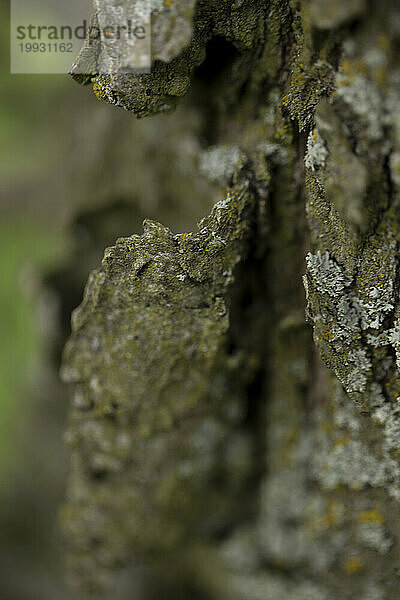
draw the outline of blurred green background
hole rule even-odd
[[[66,407],[65,395],[56,378],[57,349],[55,325],[59,309],[57,297],[46,284],[46,278],[56,271],[67,259],[69,251],[65,232],[68,219],[67,182],[65,167],[68,156],[68,132],[81,98],[78,86],[67,76],[9,75],[9,1],[0,0],[0,18],[3,34],[1,38],[0,161],[0,404],[0,596],[2,600],[58,599],[67,598],[63,583],[61,543],[57,523],[58,506],[62,500],[67,460],[62,437]]]

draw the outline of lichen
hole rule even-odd
[[[396,353],[396,360],[398,368],[400,369],[400,319],[397,319],[394,323],[393,327],[388,333],[388,340],[393,347]]]
[[[263,3],[259,0],[250,3],[216,4],[211,0],[176,0],[171,3],[153,2],[150,7],[149,0],[140,0],[133,10],[146,13],[151,9],[151,71],[142,73],[129,65],[135,62],[135,46],[132,50],[133,56],[127,56],[125,47],[122,54],[112,49],[108,51],[105,39],[96,50],[98,57],[97,61],[93,59],[89,73],[91,77],[84,77],[87,60],[86,55],[83,51],[74,64],[71,73],[80,82],[94,84],[97,97],[130,111],[139,117],[172,111],[181,97],[187,94],[195,69],[205,60],[207,43],[216,36],[223,36],[232,43],[245,55],[252,56],[252,49],[257,41],[261,41],[263,33],[260,26],[265,10]],[[114,12],[121,9],[101,0],[96,0],[95,6],[101,15],[110,13],[113,18]],[[93,72],[102,60],[108,67]],[[132,7],[121,5],[124,13],[132,11]]]
[[[317,251],[315,254],[309,253],[306,258],[307,266],[311,275],[314,280],[319,291],[335,298],[341,295],[346,287],[350,286],[351,280],[344,271],[335,261],[331,259],[328,252]]]
[[[315,128],[308,136],[307,145],[307,152],[305,156],[305,166],[313,171],[321,167],[324,167],[328,156],[328,150],[325,142],[323,138]]]
[[[73,450],[73,469],[68,503],[64,511],[64,527],[73,550],[71,554],[75,574],[84,568],[79,562],[92,537],[101,540],[97,550],[93,548],[89,570],[85,574],[87,589],[95,588],[100,565],[108,571],[115,561],[125,562],[133,545],[136,552],[159,552],[169,548],[178,548],[189,528],[191,533],[231,519],[241,480],[246,478],[249,453],[245,434],[235,431],[240,422],[239,389],[229,391],[233,375],[226,347],[229,324],[228,297],[235,267],[246,255],[255,201],[244,173],[227,195],[199,225],[198,233],[176,234],[158,223],[145,221],[143,235],[118,240],[115,246],[106,250],[101,269],[91,275],[82,305],[73,316],[73,334],[64,353],[63,377],[79,400],[73,403],[69,441]],[[210,490],[206,504],[203,492],[216,468],[235,492],[230,495]],[[228,464],[235,474],[229,483]],[[90,571],[96,563],[96,575]],[[238,476],[238,466],[244,475]],[[158,534],[163,530],[163,542]]]
[[[384,400],[381,386],[373,382],[368,388],[369,402],[371,413],[370,435],[372,432],[377,440],[378,451],[372,444],[369,448],[365,441],[365,429],[360,426],[354,426],[354,422],[359,422],[356,410],[338,387],[334,396],[335,429],[333,429],[331,438],[322,432],[317,433],[316,442],[318,450],[313,457],[313,474],[324,488],[333,489],[340,485],[344,485],[353,490],[361,490],[369,486],[386,489],[393,498],[400,502],[400,465],[393,457],[392,453],[399,445],[397,416],[398,412],[398,402],[394,405]],[[385,519],[375,510],[362,513],[359,518],[361,523],[380,525],[379,532],[376,527],[364,528],[367,537],[367,528],[371,535],[371,545],[373,536],[380,536],[382,544],[375,548],[379,552],[387,552],[392,545],[386,529],[382,527]],[[383,436],[379,431],[377,425],[383,427]],[[321,415],[321,422],[325,419]]]
[[[191,560],[189,572],[207,581],[200,596],[238,599],[279,598],[392,600],[397,597],[392,566],[397,562],[397,522],[392,509],[400,499],[400,463],[399,459],[400,335],[398,296],[399,193],[396,169],[400,150],[399,77],[395,56],[396,25],[383,3],[370,3],[368,19],[364,2],[282,0],[226,2],[198,0],[194,13],[190,2],[175,50],[172,41],[180,21],[176,14],[155,3],[167,38],[172,33],[164,58],[155,60],[151,74],[97,77],[92,82],[99,97],[141,116],[173,110],[182,97],[199,122],[198,141],[189,145],[197,156],[191,175],[196,186],[205,174],[220,187],[231,187],[196,231],[175,234],[158,223],[146,221],[144,235],[121,240],[106,253],[102,268],[91,277],[82,308],[74,315],[74,334],[65,354],[64,375],[72,387],[73,409],[69,436],[74,461],[64,522],[72,548],[74,570],[83,580],[108,577],[103,566],[135,556],[164,567],[169,558],[187,573],[183,558]],[[303,298],[299,285],[307,251],[305,282],[308,318],[322,362],[312,349],[311,333],[304,321]],[[192,543],[202,545],[202,559],[196,563]],[[162,203],[174,197],[162,184]]]
[[[359,525],[358,532],[358,537],[360,544],[381,554],[386,554],[393,545],[393,541],[388,534],[387,529],[382,524],[369,522],[364,522]]]
[[[240,165],[245,163],[246,159],[245,155],[238,146],[215,146],[209,148],[203,152],[200,158],[199,168],[203,174],[213,181],[218,183],[224,186],[228,185],[235,171]]]

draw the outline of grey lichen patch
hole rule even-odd
[[[380,523],[374,522],[364,522],[359,524],[357,535],[358,533],[358,540],[360,544],[381,554],[385,554],[390,550],[393,545],[393,540],[390,536],[386,527]]]
[[[345,387],[348,392],[365,392],[367,381],[367,375],[372,366],[372,362],[368,357],[366,351],[362,349],[357,350],[351,350],[345,359],[345,364],[351,367],[351,369],[346,378],[345,383]]]
[[[397,319],[394,323],[393,327],[388,333],[388,341],[393,347],[396,353],[396,360],[398,368],[400,369],[400,319]]]
[[[74,314],[72,336],[64,353],[63,378],[71,386],[75,398],[86,399],[73,404],[68,438],[73,451],[73,467],[69,485],[69,500],[64,510],[64,527],[71,549],[72,572],[86,591],[96,591],[99,571],[112,577],[112,567],[129,559],[131,550],[140,555],[168,550],[178,551],[189,531],[192,539],[209,534],[231,520],[239,507],[238,494],[248,474],[250,455],[246,435],[238,430],[242,416],[240,387],[234,383],[235,362],[227,353],[229,314],[227,305],[237,263],[246,256],[256,203],[244,174],[228,194],[199,225],[199,232],[175,235],[167,228],[153,221],[145,221],[143,235],[118,240],[115,246],[106,250],[100,270],[92,274],[81,306]],[[213,488],[212,478],[216,471],[225,483],[223,491]],[[90,542],[95,538],[101,541],[96,545]],[[88,564],[81,560],[87,554]]]
[[[356,413],[351,405],[343,402],[343,394],[337,386],[336,394],[334,400],[335,404],[334,409],[334,424],[337,430],[332,441],[328,436],[321,434],[317,428],[316,439],[318,451],[314,455],[312,468],[314,477],[325,487],[329,489],[333,489],[341,482],[346,481],[355,486],[356,489],[361,488],[366,484],[358,479],[353,483],[348,471],[352,469],[352,464],[345,458],[336,474],[333,464],[335,459],[332,454],[336,452],[338,458],[343,455],[343,445],[352,440],[354,454],[356,449],[354,446],[354,437],[359,428],[349,427],[351,417],[357,420]],[[328,420],[325,411],[320,410],[316,417],[316,422],[324,423]],[[343,438],[343,431],[347,430],[351,432],[351,437],[348,435]]]
[[[266,481],[262,490],[261,501],[261,509],[259,532],[260,542],[263,553],[267,561],[279,564],[284,561],[287,565],[292,567],[301,563],[309,554],[309,549],[304,528],[300,527],[288,527],[286,523],[296,523],[302,521],[310,501],[310,497],[304,484],[306,474],[301,460],[298,460],[297,469],[288,467],[270,475]]]
[[[376,488],[384,488],[395,500],[400,501],[400,464],[393,456],[393,450],[398,449],[398,425],[397,421],[398,403],[393,404],[385,400],[382,394],[382,388],[374,382],[368,389],[368,400],[372,418],[360,425],[359,414],[337,383],[333,401],[334,426],[330,435],[318,430],[315,440],[317,450],[312,457],[314,478],[326,489],[333,490],[342,484],[357,492],[369,486]],[[375,544],[374,549],[380,553],[385,553],[391,548],[392,542],[385,527],[383,527],[383,519],[377,511],[363,513],[357,527],[358,535],[363,544],[373,548],[373,539]],[[321,414],[319,418],[321,423],[327,423],[327,415]],[[364,523],[379,525],[381,527],[360,527]],[[383,425],[383,436],[379,427]],[[359,426],[353,426],[356,421]],[[366,440],[375,442],[369,444]]]
[[[313,171],[325,166],[327,158],[329,154],[326,144],[323,138],[316,128],[309,135],[307,142],[307,151],[305,157],[305,166]]]
[[[295,568],[305,564],[313,576],[324,574],[332,567],[349,539],[345,527],[345,507],[339,502],[328,502],[319,490],[310,487],[311,476],[310,467],[313,463],[312,436],[308,433],[303,436],[300,444],[295,449],[308,444],[307,457],[303,453],[296,466],[294,461],[290,468],[283,469],[280,474],[274,473],[263,489],[261,521],[259,527],[259,539],[264,558],[270,564],[283,565],[287,568]]]
[[[378,329],[381,327],[386,316],[393,311],[394,307],[392,303],[388,301],[388,297],[390,298],[388,291],[374,287],[370,289],[368,301],[359,299],[355,301],[358,302],[361,327],[363,330],[371,328],[372,329]]]
[[[273,494],[265,496],[265,510],[275,510],[266,523],[263,519],[260,531],[248,529],[239,530],[235,536],[225,541],[220,548],[220,557],[228,582],[227,597],[237,600],[247,599],[252,600],[277,600],[281,598],[297,600],[302,599],[327,600],[332,598],[325,586],[314,583],[312,575],[308,579],[304,576],[294,584],[285,578],[277,575],[273,569],[263,569],[263,564],[292,566],[298,564],[308,564],[315,573],[325,573],[327,568],[334,560],[346,540],[345,536],[339,534],[329,548],[321,544],[314,529],[303,521],[305,513],[312,513],[319,500],[317,511],[330,510],[333,516],[337,507],[331,504],[329,509],[321,497],[316,498],[307,488],[305,474],[302,469],[296,478],[293,473],[285,473],[280,481],[273,482],[272,486],[277,496]],[[269,542],[268,551],[262,557],[259,544],[254,542],[261,533],[261,544]],[[325,513],[316,515],[316,521],[323,522]],[[338,521],[342,518],[338,509]],[[300,501],[296,507],[296,497]],[[279,516],[279,506],[282,511]]]
[[[334,448],[327,448],[315,457],[314,468],[314,475],[323,486],[328,489],[335,489],[338,485],[343,484],[354,490],[360,490],[364,488],[368,485],[375,487],[383,487],[387,482],[389,478],[385,466],[381,464],[379,458],[374,456],[360,440],[350,440],[342,443],[338,443]]]
[[[366,392],[368,380],[371,376],[374,362],[378,357],[375,350],[391,345],[398,355],[398,345],[399,334],[397,321],[391,326],[385,325],[387,318],[392,315],[395,307],[394,301],[393,279],[387,274],[396,275],[391,251],[385,264],[378,265],[381,257],[375,255],[372,264],[369,260],[364,263],[368,271],[364,274],[361,268],[356,282],[346,279],[347,287],[343,289],[343,276],[337,264],[335,269],[331,258],[320,253],[308,258],[308,267],[312,278],[307,283],[310,312],[314,325],[315,338],[327,363],[334,371],[348,392]],[[368,281],[368,273],[373,274],[373,282],[380,287],[361,288],[362,284]],[[334,299],[339,287],[342,291],[339,300]],[[316,296],[312,291],[315,287],[319,292]],[[389,354],[386,359],[391,362]],[[378,263],[375,269],[374,261]],[[319,299],[318,294],[323,294]]]
[[[337,313],[338,325],[336,325],[332,331],[334,339],[339,339],[345,341],[346,343],[350,343],[356,339],[359,333],[360,325],[360,317],[359,304],[355,296],[343,295],[340,299],[337,306]]]
[[[395,542],[386,519],[387,489],[395,497],[394,490],[399,480],[399,472],[395,462],[381,445],[380,430],[368,419],[361,420],[358,412],[338,382],[330,378],[332,386],[328,404],[323,402],[313,411],[312,426],[308,429],[304,428],[297,434],[295,443],[288,436],[286,450],[280,460],[285,461],[289,451],[291,468],[283,468],[283,462],[279,463],[280,471],[271,478],[271,493],[265,495],[265,514],[274,511],[268,520],[264,517],[261,530],[266,559],[272,564],[288,566],[288,556],[305,571],[312,574],[313,579],[327,581],[333,572],[335,581],[339,563],[348,577],[360,573],[371,558],[379,570],[384,569],[393,551]],[[344,587],[327,586],[333,598],[352,598],[346,582],[342,582]],[[379,403],[380,391],[371,389],[371,396]]]
[[[372,409],[372,418],[374,422],[382,426],[383,426],[383,446],[384,450],[389,456],[391,452],[397,453],[400,449],[400,421],[399,417],[400,413],[400,402],[398,398],[391,402],[386,401],[382,393],[382,389],[375,384],[371,392],[370,401]]]
[[[309,253],[306,258],[307,267],[319,291],[335,298],[341,295],[346,287],[350,286],[351,280],[345,272],[335,261],[331,259],[328,252],[324,253],[318,250],[315,254]]]
[[[236,169],[246,162],[246,156],[237,145],[221,145],[219,146],[212,146],[202,153],[200,157],[199,167],[201,172],[212,181],[224,186],[228,185]]]
[[[362,268],[356,280],[352,279],[330,256],[328,252],[318,251],[314,254],[309,253],[306,259],[309,275],[305,281],[308,299],[309,315],[314,325],[314,337],[326,362],[334,371],[348,393],[364,393],[367,389],[367,382],[371,378],[376,349],[391,343],[396,350],[396,327],[382,330],[387,317],[393,313],[394,304],[390,301],[393,297],[393,279],[387,278],[385,283],[379,272],[391,273],[394,277],[392,261],[389,255],[385,265],[378,266],[378,274],[371,267],[370,263],[365,263],[369,271],[374,273],[374,281],[380,287],[362,288],[360,281],[364,283],[368,280],[368,273],[362,278]],[[374,259],[379,263],[381,256]]]

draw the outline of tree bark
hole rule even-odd
[[[268,0],[178,2],[153,7],[153,68],[150,74],[95,75],[95,59],[90,81],[98,97],[142,117],[158,113],[176,112],[138,126],[137,172],[139,214],[146,212],[146,170],[154,172],[152,219],[158,208],[167,216],[176,213],[175,194],[187,217],[206,212],[196,231],[177,233],[155,221],[145,221],[143,234],[120,239],[106,251],[101,267],[91,275],[82,305],[73,315],[73,333],[65,349],[62,376],[72,390],[68,438],[72,448],[72,466],[62,520],[68,546],[70,575],[80,594],[98,596],[111,588],[113,597],[162,598],[191,597],[224,600],[327,600],[344,599],[393,600],[399,596],[400,406],[400,327],[398,262],[400,189],[400,8],[395,0]],[[156,149],[157,134],[167,149],[163,159]],[[146,152],[153,160],[140,167]],[[86,51],[76,60],[91,60]],[[118,141],[107,152],[118,153]]]

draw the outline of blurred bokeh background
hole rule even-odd
[[[58,506],[62,499],[67,457],[62,438],[62,431],[66,410],[66,400],[56,376],[58,325],[58,302],[56,294],[45,281],[67,259],[68,243],[65,234],[68,212],[65,202],[65,172],[67,133],[72,121],[72,107],[78,104],[76,85],[66,76],[9,75],[9,2],[2,0],[0,6],[1,39],[0,154],[0,324],[0,597],[6,600],[37,598],[61,599],[67,597],[63,581],[61,543],[57,523]]]

